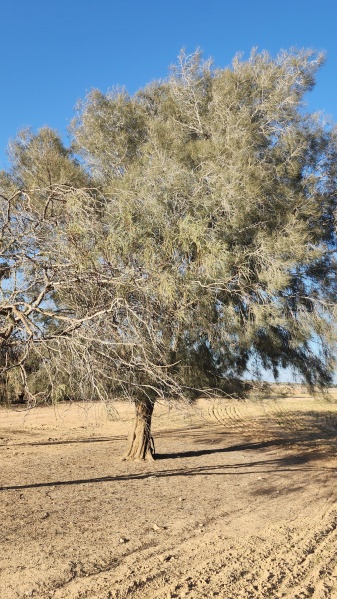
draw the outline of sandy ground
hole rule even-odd
[[[335,400],[314,399],[298,392],[291,397],[271,400],[229,401],[201,400],[193,411],[187,408],[156,406],[153,428],[158,458],[154,464],[122,462],[120,458],[124,450],[133,410],[129,404],[117,404],[118,413],[102,404],[66,404],[27,411],[0,409],[1,494],[0,598],[113,599],[227,598],[231,599],[280,598],[337,598],[337,503],[336,472],[337,404]]]

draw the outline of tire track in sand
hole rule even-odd
[[[223,523],[202,535],[195,530],[177,546],[166,536],[157,547],[147,548],[125,558],[124,562],[109,572],[96,573],[84,580],[73,580],[53,594],[54,598],[81,599],[87,598],[104,599],[204,599],[212,597],[227,599],[337,599],[337,510],[332,510],[315,516],[315,521],[290,526],[278,525],[264,528],[257,535],[242,539],[225,537],[226,529]]]

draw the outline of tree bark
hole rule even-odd
[[[130,436],[128,449],[126,453],[123,457],[124,460],[130,460],[141,461],[145,460],[150,461],[154,461],[154,451],[152,443],[151,430],[151,423],[154,406],[154,401],[148,398],[144,398],[135,401],[135,407],[136,415],[133,430]]]

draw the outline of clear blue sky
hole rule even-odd
[[[6,166],[5,151],[9,138],[14,137],[20,128],[31,125],[35,129],[47,125],[59,130],[66,140],[67,125],[73,116],[75,103],[95,86],[104,91],[117,84],[124,85],[132,93],[153,79],[166,77],[169,64],[174,63],[181,47],[192,53],[199,46],[207,57],[212,56],[216,65],[220,67],[229,65],[235,53],[242,50],[247,57],[253,46],[270,51],[274,56],[281,48],[310,47],[327,52],[327,61],[318,77],[316,89],[308,98],[310,110],[323,109],[337,121],[336,91],[337,87],[337,0],[229,0],[2,0],[0,16],[1,78],[0,113],[0,168]]]

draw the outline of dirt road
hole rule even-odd
[[[22,599],[26,597],[65,599],[121,599],[218,598],[233,599],[279,598],[337,598],[337,499],[336,477],[337,403],[298,395],[283,399],[239,402],[199,401],[197,409],[156,407],[153,427],[158,458],[153,465],[121,462],[133,408],[126,404],[117,404],[118,414],[111,407],[100,404],[77,404],[38,408],[28,412],[0,409],[1,494],[0,599]]]

